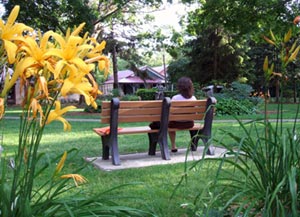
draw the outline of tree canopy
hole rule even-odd
[[[52,30],[57,31],[66,32],[67,27],[73,27],[78,25],[84,22],[86,23],[84,31],[92,32],[94,27],[92,21],[96,19],[95,11],[88,2],[90,1],[85,0],[25,0],[10,0],[5,4],[6,12],[6,17],[15,5],[20,5],[21,10],[18,17],[18,21],[24,23],[42,31]]]
[[[270,55],[271,51],[266,49],[266,43],[263,38],[264,35],[269,35],[271,29],[277,32],[276,34],[285,34],[291,26],[294,18],[299,11],[299,2],[291,0],[270,0],[262,1],[256,0],[252,1],[242,0],[198,0],[198,6],[187,14],[187,24],[185,30],[182,34],[190,37],[184,46],[178,46],[179,58],[174,60],[185,64],[182,65],[193,79],[203,85],[216,82],[222,83],[224,82],[229,83],[242,77],[246,77],[251,84],[256,84],[262,72],[262,61],[258,61],[258,58],[262,58],[266,55]],[[179,64],[170,63],[170,75],[177,77],[176,72],[171,66]],[[182,62],[182,57],[187,58],[188,62]],[[187,0],[186,2],[191,3],[192,1]]]
[[[271,29],[278,34],[284,34],[292,24],[293,18],[300,13],[300,1],[288,0],[267,0],[263,1],[257,0],[181,0],[185,4],[191,4],[190,9],[181,20],[181,30],[172,30],[165,34],[161,29],[153,27],[143,32],[146,23],[153,20],[148,11],[155,10],[162,4],[162,0],[141,0],[137,1],[131,0],[65,0],[10,0],[5,5],[7,12],[16,4],[22,6],[18,20],[43,31],[52,29],[65,32],[67,27],[72,27],[85,21],[86,27],[84,31],[88,31],[100,41],[107,40],[106,52],[112,54],[115,75],[118,70],[117,59],[122,58],[128,62],[128,67],[146,64],[151,65],[148,58],[156,52],[169,53],[173,59],[169,66],[168,71],[170,81],[174,82],[183,74],[192,77],[193,81],[205,85],[212,82],[229,83],[242,77],[247,78],[249,83],[258,85],[262,70],[262,60],[265,55],[273,55],[273,51],[266,45],[263,36],[268,35]]]

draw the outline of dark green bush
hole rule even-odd
[[[164,91],[164,96],[166,97],[170,97],[171,98],[179,92],[176,91]]]
[[[238,82],[233,82],[229,88],[225,88],[219,93],[215,94],[215,96],[218,102],[216,106],[216,114],[219,115],[233,115],[252,114],[256,112],[257,110],[258,105],[264,101],[259,97],[258,97],[251,96],[253,89],[250,85],[244,84],[242,84]]]
[[[112,93],[113,97],[120,97],[120,90],[117,88],[116,88],[112,90]]]
[[[131,94],[127,94],[127,95],[122,96],[120,100],[125,101],[136,101],[140,100],[140,97],[136,95]]]
[[[216,105],[216,114],[219,115],[234,115],[251,114],[255,113],[257,109],[256,108],[251,101],[250,101],[246,99],[242,100],[238,100],[231,98],[225,99],[223,98],[219,100],[218,101]]]
[[[154,88],[150,89],[146,89],[142,88],[140,90],[139,88],[136,92],[136,95],[140,97],[143,100],[155,100],[155,95],[157,91],[158,90]]]

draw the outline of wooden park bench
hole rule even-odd
[[[216,100],[214,97],[210,97],[205,100],[178,101],[172,100],[170,109],[169,114],[169,121],[179,121],[192,120],[195,122],[193,127],[188,129],[168,128],[168,131],[176,131],[189,130],[191,138],[191,143],[190,145],[191,151],[196,151],[197,149],[199,138],[203,141],[204,145],[208,144],[208,142],[211,137],[212,124],[213,120],[214,112],[214,105],[216,104]],[[211,145],[206,147],[208,155],[214,155],[214,147]],[[155,152],[156,148],[156,143],[150,143],[150,153]]]
[[[168,128],[168,121],[175,121],[192,120],[197,121],[204,120],[204,124],[195,123],[194,127],[189,129],[183,129],[185,130],[189,130],[192,140],[191,150],[194,151],[197,149],[198,140],[201,138],[205,144],[206,144],[211,135],[211,131],[213,118],[213,112],[214,110],[212,105],[216,103],[215,99],[212,97],[206,100],[184,101],[172,101],[167,96],[163,100],[141,101],[121,101],[117,98],[114,98],[110,101],[102,101],[101,122],[110,126],[106,128],[95,128],[93,129],[97,134],[101,136],[102,144],[102,159],[105,160],[109,159],[110,151],[111,153],[112,162],[115,166],[120,164],[118,145],[118,135],[127,134],[131,134],[148,133],[149,145],[148,155],[155,155],[157,143],[160,145],[162,159],[166,160],[170,159],[168,144],[168,131],[177,131],[181,129]],[[144,122],[149,123],[145,126],[131,127],[123,127],[118,124],[121,123],[132,123],[135,122]],[[155,121],[160,122],[160,129],[151,129],[148,124]],[[207,154],[213,154],[213,147],[209,147]]]
[[[101,136],[102,142],[102,159],[109,159],[109,153],[111,150],[112,162],[115,166],[120,164],[118,145],[118,135],[127,134],[131,134],[148,133],[149,141],[152,148],[155,144],[159,143],[163,160],[169,160],[170,158],[168,149],[167,132],[168,115],[170,104],[170,99],[166,98],[163,100],[141,101],[121,101],[117,98],[113,98],[111,102],[107,101],[102,101],[101,123],[109,124],[109,131],[107,132],[101,128],[94,128],[94,131]],[[120,128],[119,123],[147,122],[148,124],[153,121],[157,121],[165,124],[166,126],[159,129],[152,129],[148,126],[128,127],[124,127]]]

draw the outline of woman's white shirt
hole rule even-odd
[[[174,95],[172,98],[172,100],[196,100],[196,98],[197,97],[193,96],[192,97],[188,99],[189,98],[185,98],[180,94],[176,94],[178,95]]]

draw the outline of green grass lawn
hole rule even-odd
[[[88,185],[83,187],[86,191],[95,193],[102,192],[117,186],[130,183],[135,184],[120,188],[109,194],[122,204],[150,210],[154,212],[159,216],[176,216],[186,214],[190,212],[187,208],[181,208],[181,204],[191,203],[193,199],[201,190],[209,179],[208,172],[206,168],[202,171],[204,175],[199,177],[199,171],[190,171],[188,182],[181,185],[171,201],[170,198],[175,188],[184,173],[184,164],[175,164],[177,165],[158,166],[109,172],[100,171],[89,165],[81,172],[89,181]],[[67,168],[69,171],[85,163],[83,158],[89,156],[101,156],[100,137],[95,134],[92,130],[93,127],[99,127],[101,123],[93,122],[79,122],[73,121],[72,124],[72,132],[63,132],[61,123],[55,122],[47,128],[44,133],[40,148],[40,152],[45,152],[48,159],[53,158],[67,150],[74,148],[81,150],[78,154],[68,161]],[[17,147],[18,141],[18,120],[6,119],[2,121],[3,141],[4,150],[7,156],[12,156]],[[147,151],[148,144],[148,140],[146,135],[119,136],[120,153],[123,153]],[[182,132],[178,137],[178,146],[184,147],[189,141],[188,132]],[[43,174],[42,178],[46,178],[51,175],[50,171],[48,174]]]
[[[89,192],[92,193],[102,192],[120,185],[131,184],[118,189],[108,194],[122,205],[128,205],[133,207],[151,210],[159,216],[167,217],[176,216],[193,216],[192,207],[192,203],[212,179],[217,168],[216,164],[207,162],[201,168],[189,170],[185,173],[185,163],[181,163],[172,165],[166,165],[107,172],[101,171],[89,165],[80,173],[88,179],[88,184],[81,187],[83,193]],[[74,148],[79,149],[79,153],[68,160],[65,168],[68,172],[84,164],[83,157],[101,156],[101,139],[91,130],[95,127],[101,127],[100,121],[93,121],[81,122],[72,120],[72,132],[63,132],[63,127],[60,122],[56,122],[46,127],[39,151],[46,153],[46,159],[51,159],[67,150]],[[19,119],[5,119],[0,122],[1,126],[1,131],[3,135],[2,142],[6,156],[12,156],[16,150],[18,142],[18,137]],[[119,137],[120,154],[139,152],[146,152],[148,147],[148,139],[146,135],[124,135]],[[216,146],[219,139],[228,144],[235,142],[225,136],[221,129],[225,130],[229,130],[239,135],[243,133],[240,126],[235,122],[220,122],[216,121],[213,125],[213,131],[214,143]],[[82,111],[77,109],[70,113],[67,117],[76,118],[100,119],[99,114],[83,114]],[[187,147],[190,140],[188,132],[181,131],[177,135],[177,147]],[[295,115],[296,108],[296,104],[287,104],[284,109],[286,117],[291,117]],[[7,110],[6,117],[19,117],[20,111],[16,108]],[[187,182],[183,182],[175,192],[176,186],[185,174],[187,175]],[[241,117],[247,119],[257,118],[257,115]],[[229,117],[216,117],[216,120],[220,120],[229,119]],[[46,179],[51,173],[44,173],[42,179]],[[286,123],[287,128],[291,126],[291,123]],[[174,192],[174,198],[170,198]],[[187,165],[191,166],[192,162]]]

